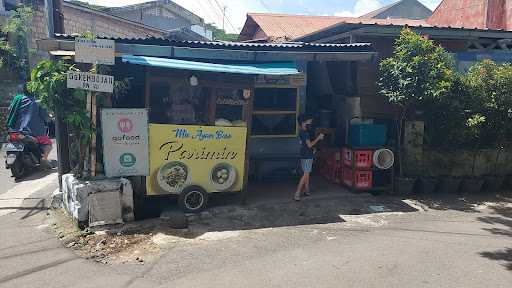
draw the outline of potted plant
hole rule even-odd
[[[435,163],[439,163],[439,170],[441,175],[438,183],[437,192],[443,194],[454,194],[458,192],[461,184],[462,180],[461,178],[453,175],[455,168],[458,164],[456,157],[457,153],[455,150],[449,150],[447,151],[443,151],[443,153],[438,153],[438,159]]]
[[[484,190],[488,192],[495,192],[499,191],[502,187],[505,181],[505,176],[498,173],[499,170],[498,165],[500,156],[503,149],[503,147],[499,147],[496,151],[496,156],[494,162],[493,169],[494,173],[487,174],[484,178],[485,182],[484,186]]]
[[[438,169],[436,164],[426,160],[422,162],[422,175],[419,179],[417,185],[417,192],[424,194],[431,194],[435,192],[439,183],[439,178],[435,177],[436,173],[434,172]]]
[[[461,193],[474,194],[480,192],[484,183],[483,178],[477,176],[475,172],[477,160],[480,155],[480,149],[482,141],[482,128],[486,121],[486,117],[478,113],[474,113],[476,114],[471,115],[467,121],[466,128],[466,140],[471,141],[467,145],[471,147],[470,151],[471,157],[471,174],[465,177],[461,186]]]
[[[386,97],[391,104],[398,108],[396,124],[397,130],[398,173],[395,179],[395,192],[402,194],[408,194],[412,193],[417,178],[408,176],[404,168],[403,134],[404,124],[407,119],[421,109],[422,104],[437,101],[450,91],[453,78],[453,62],[450,55],[438,45],[405,27],[396,41],[392,57],[385,59],[380,63],[378,85],[380,94]]]
[[[476,161],[479,155],[479,151],[472,151],[471,156],[472,154],[472,164],[471,175],[467,176],[462,179],[461,190],[462,193],[471,194],[475,194],[481,191],[484,183],[484,179],[475,175],[475,173]]]

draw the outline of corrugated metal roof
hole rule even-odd
[[[359,18],[353,17],[312,16],[263,13],[249,13],[247,17],[255,22],[259,27],[269,38],[268,40],[279,39],[296,40],[309,39],[309,36],[324,32],[343,25],[380,26],[402,26],[442,29],[451,29],[479,31],[507,31],[500,29],[482,29],[478,27],[448,26],[436,26],[430,24],[425,20],[399,19],[401,18],[389,19]]]
[[[452,26],[435,26],[430,24],[423,20],[395,19],[373,19],[351,18],[347,21],[342,21],[339,23],[311,33],[302,37],[295,39],[298,41],[317,41],[319,38],[324,38],[317,35],[330,34],[335,34],[339,33],[340,28],[344,28],[343,31],[346,32],[359,28],[368,26],[385,27],[399,27],[422,28],[432,28],[440,31],[444,30],[444,31],[448,30],[455,33],[460,32],[488,32],[511,33],[512,31],[501,29],[491,29],[474,27]],[[379,21],[373,21],[375,20],[381,20]]]
[[[465,3],[468,1],[452,0],[445,0],[438,6],[431,17],[427,21],[433,25],[440,26],[462,26],[479,28],[484,29],[502,29],[510,31],[512,30],[512,25],[510,21],[512,14],[512,0],[492,1],[470,1],[473,3]]]
[[[372,51],[372,43],[333,44],[310,43],[298,42],[276,43],[260,43],[205,41],[179,41],[160,38],[130,39],[128,38],[101,38],[104,39],[116,40],[116,43],[133,44],[182,47],[198,48],[217,49],[244,50],[255,51],[280,51],[278,50],[289,51],[337,52],[350,51]],[[79,35],[56,34],[57,39],[64,39],[71,40]]]

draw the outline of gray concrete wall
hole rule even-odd
[[[164,30],[172,30],[182,28],[184,27],[189,28],[194,24],[179,15],[169,13],[165,13],[165,16],[163,13],[157,12],[153,9],[147,10],[139,9],[137,10],[113,11],[112,10],[111,14],[133,21],[137,22]]]

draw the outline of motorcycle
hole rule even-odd
[[[4,144],[4,148],[6,155],[6,161],[5,159],[6,169],[11,169],[12,176],[16,179],[20,179],[28,174],[30,170],[34,169],[40,165],[41,165],[42,155],[42,151],[37,141],[34,137],[20,133],[9,133],[8,143]]]

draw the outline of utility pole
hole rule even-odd
[[[65,33],[64,22],[64,16],[62,6],[63,8],[62,2],[64,1],[60,0],[52,0],[54,9],[53,8],[54,32],[58,34],[63,34]]]
[[[60,191],[62,191],[62,176],[70,171],[68,137],[68,133],[67,126],[63,119],[62,110],[65,107],[57,107],[55,110],[55,131],[57,143],[58,165],[58,174]],[[55,34],[65,34],[64,21],[64,16],[62,8],[62,0],[46,0],[45,5],[47,10],[48,38],[55,38]]]

